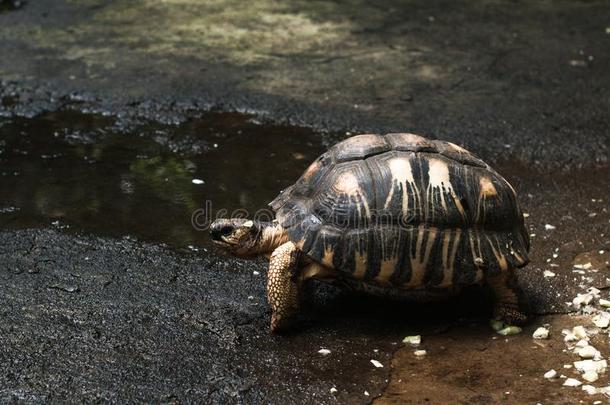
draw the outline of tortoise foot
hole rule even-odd
[[[270,327],[271,333],[278,334],[282,333],[288,330],[294,323],[294,317],[287,317],[274,313],[271,317]]]
[[[524,325],[528,320],[528,316],[513,305],[502,305],[502,303],[499,303],[494,310],[494,314],[493,319],[500,321],[506,325]]]

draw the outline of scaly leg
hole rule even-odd
[[[510,270],[492,278],[488,278],[488,283],[495,292],[496,298],[494,313],[494,319],[499,320],[508,325],[518,325],[527,322],[527,317],[520,309],[518,293],[518,287],[516,281],[516,277],[513,270]]]
[[[272,310],[271,327],[271,332],[278,332],[288,327],[297,312],[299,304],[301,284],[296,274],[298,261],[300,252],[292,242],[287,242],[275,249],[271,255],[268,275],[267,290],[267,295],[269,304]]]

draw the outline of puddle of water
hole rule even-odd
[[[131,235],[154,242],[163,242],[176,247],[207,244],[207,233],[195,230],[191,224],[192,213],[210,202],[213,213],[223,208],[230,211],[240,208],[253,212],[266,206],[282,188],[291,184],[323,149],[316,135],[307,129],[277,126],[262,126],[246,115],[211,113],[179,126],[149,124],[127,134],[117,125],[112,117],[68,111],[43,114],[33,119],[17,118],[0,122],[0,228],[44,227],[52,224],[70,231],[81,231],[112,236]],[[201,180],[203,184],[194,184],[193,179]]]

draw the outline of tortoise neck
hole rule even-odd
[[[258,249],[258,253],[269,253],[273,252],[276,248],[288,241],[288,236],[283,227],[278,224],[276,220],[272,222],[260,222],[261,232],[259,240]]]

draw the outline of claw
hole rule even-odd
[[[288,318],[283,318],[281,315],[277,314],[272,314],[271,318],[270,327],[271,333],[276,334],[283,332],[289,328],[291,324],[287,319],[290,319]]]

